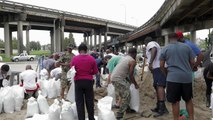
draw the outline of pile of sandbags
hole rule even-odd
[[[76,104],[74,103],[69,102],[62,100],[61,104],[57,99],[55,99],[53,104],[49,107],[49,106],[46,101],[46,98],[44,96],[43,97],[39,91],[39,95],[37,101],[35,100],[37,99],[31,98],[29,99],[27,105],[27,117],[31,117],[33,118],[28,118],[25,120],[78,120]]]
[[[9,87],[4,87],[0,89],[0,113],[3,112],[8,113],[12,113],[16,111],[20,111],[23,105],[24,93],[24,88],[17,85],[11,87],[7,86]]]

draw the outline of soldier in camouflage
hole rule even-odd
[[[61,91],[60,95],[61,99],[64,99],[64,93],[66,88],[68,87],[68,90],[70,85],[67,77],[67,72],[68,72],[70,68],[69,64],[73,57],[75,56],[72,52],[73,46],[71,45],[70,44],[67,48],[67,49],[66,53],[59,58],[59,60],[58,60],[62,68],[61,79]]]

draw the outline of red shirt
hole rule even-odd
[[[81,79],[85,80],[85,79],[89,80],[93,80],[93,75],[99,72],[98,71],[98,70],[95,59],[92,56],[84,54],[85,55],[80,55],[73,57],[72,61],[70,63],[70,67],[74,66],[76,71],[76,73],[74,79],[75,80],[81,80]]]

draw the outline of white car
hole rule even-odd
[[[29,55],[26,53],[21,53],[21,54],[17,56],[14,56],[10,59],[14,62],[23,61],[31,61],[35,60],[36,56],[37,55]]]

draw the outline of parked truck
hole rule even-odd
[[[17,56],[14,56],[10,59],[14,62],[23,61],[31,61],[35,60],[36,56],[37,55],[29,55],[26,53],[21,53],[21,54]]]

